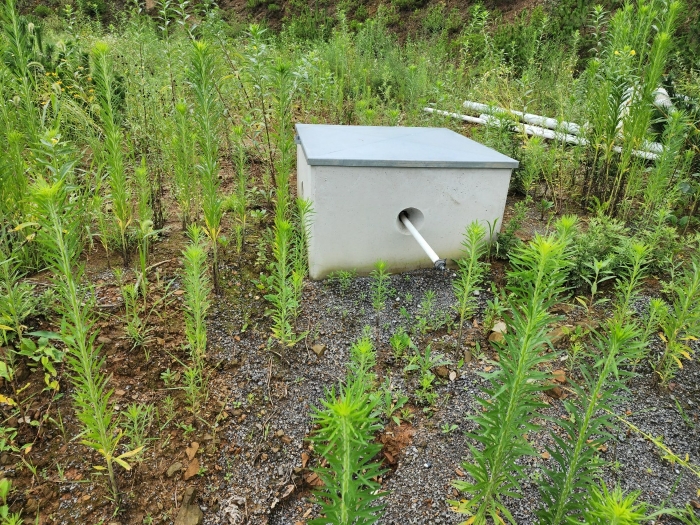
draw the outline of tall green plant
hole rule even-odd
[[[626,389],[625,381],[633,374],[621,365],[636,363],[644,356],[647,341],[639,322],[632,318],[632,304],[638,295],[647,267],[650,251],[649,246],[639,243],[630,243],[620,250],[623,260],[620,279],[616,284],[615,303],[612,317],[608,322],[605,335],[597,335],[595,341],[598,356],[591,370],[584,365],[581,369],[584,384],[578,385],[572,382],[570,387],[576,394],[575,401],[563,401],[571,417],[558,423],[565,431],[566,439],[551,431],[555,446],[548,449],[557,466],[552,469],[545,469],[545,477],[539,485],[545,507],[538,512],[539,523],[550,525],[569,523],[575,518],[581,518],[585,509],[590,506],[590,493],[600,465],[596,455],[598,447],[610,437],[616,426],[613,409]]]
[[[20,104],[22,114],[21,119],[23,127],[28,133],[32,140],[39,129],[39,116],[34,95],[35,76],[30,71],[31,67],[36,65],[34,52],[37,48],[37,34],[39,29],[18,12],[16,0],[6,0],[5,5],[0,8],[0,23],[5,42],[4,61],[12,75],[20,98],[16,102]]]
[[[112,393],[108,386],[109,378],[103,371],[105,359],[99,355],[99,347],[95,342],[99,333],[96,329],[91,293],[86,295],[80,286],[81,268],[75,266],[81,249],[79,238],[73,223],[79,210],[71,209],[69,195],[61,179],[51,184],[39,177],[33,188],[33,194],[42,223],[38,236],[39,242],[45,247],[47,260],[54,272],[54,283],[61,299],[61,329],[62,339],[67,349],[67,360],[74,389],[74,401],[78,418],[83,426],[82,443],[96,451],[105,460],[105,466],[95,466],[99,470],[107,470],[112,495],[118,507],[120,503],[120,493],[114,468],[115,463],[128,470],[130,466],[125,460],[138,453],[140,448],[118,456],[117,447],[121,437],[113,407],[110,401]]]
[[[303,335],[297,335],[294,330],[293,321],[295,313],[299,305],[294,283],[294,278],[291,257],[292,244],[294,235],[292,224],[278,216],[275,223],[274,242],[272,249],[275,260],[272,266],[272,273],[267,280],[268,288],[271,292],[264,296],[273,306],[268,311],[273,321],[272,336],[285,346],[293,346]]]
[[[5,135],[5,149],[0,164],[0,216],[8,222],[7,227],[13,227],[22,222],[26,209],[26,200],[28,181],[26,174],[26,166],[22,154],[26,141],[23,133],[13,129]]]
[[[380,313],[385,309],[386,301],[388,297],[389,291],[390,274],[387,270],[387,265],[386,261],[379,259],[374,264],[374,269],[370,272],[372,297],[372,305],[375,311],[378,323]]]
[[[489,265],[479,261],[487,252],[486,229],[477,221],[473,221],[466,229],[462,243],[463,249],[463,257],[457,261],[459,267],[458,276],[453,283],[453,287],[457,300],[456,310],[459,315],[459,326],[458,341],[461,341],[464,320],[475,313],[476,307],[476,300],[474,293],[479,290],[479,285]]]
[[[184,269],[183,274],[183,286],[185,293],[185,334],[189,345],[191,357],[196,361],[202,360],[206,353],[207,343],[206,317],[210,304],[209,296],[211,292],[211,286],[206,271],[206,251],[203,241],[201,229],[194,224],[188,230],[191,242],[183,252]]]
[[[204,220],[204,230],[211,242],[213,259],[212,268],[213,285],[216,293],[220,292],[218,261],[218,246],[222,229],[221,223],[224,211],[224,200],[219,191],[219,136],[223,110],[216,91],[216,66],[213,50],[207,42],[196,41],[191,45],[189,77],[196,103],[195,116],[198,126],[197,142],[200,156],[197,168],[200,176],[202,205]]]
[[[642,280],[646,274],[648,264],[651,251],[649,246],[645,244],[637,242],[633,242],[622,248],[621,255],[624,259],[620,269],[622,277],[617,282],[615,288],[616,302],[613,317],[623,325],[631,321],[633,312],[632,308],[634,300],[638,297]]]
[[[192,221],[196,219],[199,207],[198,197],[200,184],[198,179],[195,175],[195,135],[192,129],[189,113],[190,109],[185,101],[179,101],[174,108],[174,115],[176,128],[173,143],[175,195],[179,205],[182,230],[186,229]]]
[[[658,87],[672,47],[672,39],[681,6],[680,1],[658,2],[651,0],[638,0],[635,4],[627,3],[610,19],[608,27],[594,58],[590,60],[583,78],[587,88],[589,135],[592,147],[593,167],[586,175],[585,192],[587,197],[594,195],[601,200],[606,213],[624,215],[631,210],[631,200],[637,196],[644,186],[645,175],[644,162],[635,152],[644,149],[651,138],[650,129],[654,112],[653,100],[654,92]]]
[[[153,217],[153,211],[151,207],[152,195],[152,188],[150,183],[148,170],[145,162],[145,158],[142,158],[141,165],[134,170],[134,177],[138,187],[138,228],[137,233],[140,276],[140,287],[142,295],[145,301],[147,293],[147,270],[150,252],[151,239],[158,233],[154,230]]]
[[[108,44],[99,42],[94,45],[91,53],[92,71],[104,134],[104,161],[107,167],[111,197],[111,207],[116,223],[120,249],[124,264],[128,265],[130,257],[130,250],[127,232],[134,218],[131,199],[131,191],[124,164],[123,143],[123,138],[116,107],[116,83],[114,75],[114,65]]]
[[[473,481],[454,481],[455,487],[470,494],[470,499],[454,503],[456,511],[471,514],[470,524],[483,525],[490,519],[495,523],[516,522],[503,502],[505,496],[518,497],[523,467],[517,463],[521,457],[536,454],[524,435],[539,428],[531,422],[536,409],[542,405],[535,394],[546,385],[546,375],[539,370],[539,365],[548,359],[541,354],[548,343],[546,335],[548,327],[554,318],[548,311],[564,288],[569,264],[567,260],[569,235],[565,232],[560,235],[536,236],[530,244],[517,248],[511,255],[512,268],[508,276],[508,283],[510,314],[506,319],[509,329],[499,350],[499,369],[487,376],[492,386],[484,390],[488,397],[478,399],[484,410],[481,414],[469,417],[480,427],[468,436],[482,445],[482,449],[470,444],[473,462],[463,464]]]
[[[277,183],[278,191],[288,191],[288,174],[291,170],[294,159],[294,144],[292,128],[292,103],[297,86],[292,64],[283,59],[278,59],[276,63],[272,66],[272,70],[270,75],[272,83],[273,104],[275,124],[275,132],[272,134],[278,154],[277,173]]]
[[[595,345],[600,355],[591,370],[582,366],[581,373],[585,383],[580,386],[572,382],[569,387],[574,391],[576,402],[565,400],[564,404],[570,417],[556,421],[565,433],[565,439],[554,432],[550,433],[555,444],[547,449],[556,464],[556,468],[544,468],[545,475],[539,486],[544,506],[537,514],[541,525],[558,525],[571,522],[573,518],[580,518],[588,507],[593,481],[602,463],[597,459],[597,450],[604,442],[613,437],[611,433],[616,426],[612,410],[619,401],[621,393],[627,390],[623,381],[632,374],[620,366],[626,361],[635,362],[643,353],[643,345],[639,340],[640,332],[634,325],[612,320],[607,327],[607,335],[597,337]]]
[[[191,242],[182,253],[184,266],[183,275],[183,282],[185,305],[184,311],[185,319],[185,334],[187,339],[191,361],[185,368],[183,379],[186,398],[193,413],[197,412],[207,392],[207,378],[205,374],[205,360],[207,344],[206,316],[210,306],[210,296],[212,289],[206,270],[206,252],[202,230],[197,225],[191,225],[188,232]]]
[[[638,60],[636,71],[630,86],[629,112],[623,117],[622,130],[623,141],[620,166],[613,191],[608,202],[613,204],[618,197],[620,186],[620,176],[629,165],[629,172],[622,196],[623,201],[627,206],[629,201],[637,196],[644,186],[645,171],[632,166],[633,149],[643,149],[650,137],[649,128],[655,112],[653,104],[654,93],[658,87],[666,70],[666,63],[673,47],[672,39],[682,7],[681,1],[677,0],[662,2],[639,0],[637,8],[638,17],[637,28],[642,29],[632,36],[630,54]],[[651,39],[651,47],[647,44]],[[626,47],[621,52],[625,53]]]
[[[700,264],[699,260],[693,260],[690,265],[676,282],[671,283],[673,298],[671,310],[663,310],[660,321],[661,327],[663,331],[664,349],[655,366],[655,372],[663,385],[667,385],[677,371],[683,367],[682,359],[691,359],[692,350],[687,342],[700,338]]]
[[[247,193],[248,185],[248,171],[246,153],[244,143],[244,136],[242,126],[236,126],[233,131],[235,147],[236,188],[234,209],[236,217],[236,240],[237,254],[241,253],[246,230],[248,207],[248,197]]]
[[[657,211],[664,206],[672,206],[678,195],[677,184],[680,180],[678,171],[685,171],[688,167],[684,165],[682,151],[685,144],[686,134],[688,125],[687,118],[682,112],[674,110],[669,114],[662,142],[663,148],[648,176],[643,195],[644,211],[647,226],[651,223]]]
[[[34,309],[35,302],[32,296],[34,286],[22,280],[21,264],[13,258],[6,258],[0,250],[0,339],[6,347],[4,359],[0,359],[0,375],[12,388],[15,403],[19,408],[20,416],[24,417],[24,404],[19,401],[18,396],[19,391],[16,379],[17,359],[23,348],[27,348],[34,343],[24,337],[27,328],[24,324],[25,319],[31,315]],[[12,338],[16,343],[11,345]]]
[[[374,435],[382,427],[375,410],[377,401],[370,396],[372,368],[376,360],[370,340],[365,337],[356,343],[351,350],[352,360],[348,374],[347,384],[330,390],[322,402],[324,408],[316,411],[313,418],[319,429],[312,438],[317,450],[327,463],[326,467],[315,469],[325,486],[317,492],[324,516],[311,521],[311,525],[371,525],[380,519],[383,506],[374,504],[383,494],[379,492],[380,486],[374,479],[383,473],[380,463],[372,461],[374,457],[381,449],[381,445],[374,442]]]

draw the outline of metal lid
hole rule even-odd
[[[297,142],[302,145],[309,165],[346,166],[470,168],[518,168],[518,162],[492,149],[445,128],[413,127],[388,127],[296,124]]]

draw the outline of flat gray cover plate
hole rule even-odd
[[[445,128],[413,127],[388,127],[296,124],[297,140],[302,146],[309,165],[346,166],[423,167],[465,168],[518,168],[518,162],[492,149]]]

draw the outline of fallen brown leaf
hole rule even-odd
[[[322,480],[319,477],[316,473],[309,473],[305,478],[306,483],[311,486],[314,487],[322,486],[323,484]]]
[[[565,384],[567,383],[567,379],[565,370],[561,369],[558,369],[553,371],[553,377],[555,381],[561,384]]]
[[[545,390],[544,393],[548,396],[554,399],[561,399],[564,394],[564,392],[560,387],[556,386],[548,390]]]
[[[199,444],[196,442],[192,442],[190,446],[186,448],[186,454],[189,460],[191,461],[194,457],[199,448]]]
[[[289,484],[291,485],[287,485],[284,492],[281,496],[280,499],[284,499],[288,497],[294,490],[295,489],[295,485],[293,484]]]
[[[194,458],[189,464],[187,469],[184,474],[184,480],[186,481],[195,476],[200,471],[200,466],[198,458]]]

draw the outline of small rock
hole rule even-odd
[[[457,375],[455,371],[451,371],[449,374],[449,380],[452,382],[456,380]]]
[[[245,518],[244,512],[240,509],[245,509],[246,500],[235,495],[222,503],[221,510],[222,515],[226,518],[228,525],[240,525],[244,522]]]
[[[578,327],[582,327],[584,330],[593,331],[591,330],[596,330],[600,325],[601,324],[597,321],[588,319],[590,320],[579,321],[574,324]]]
[[[499,332],[492,332],[489,336],[488,340],[489,342],[500,343],[504,341],[505,339],[503,333]]]
[[[21,382],[25,380],[29,377],[30,371],[28,367],[22,363],[21,363],[15,372],[17,381]]]
[[[282,429],[278,429],[280,430],[277,430],[276,435],[277,437],[281,437],[285,435],[284,431]]]
[[[507,333],[507,326],[505,322],[501,321],[495,323],[491,331],[495,333],[499,333],[504,334],[502,333]]]
[[[173,477],[173,476],[183,468],[183,464],[180,462],[176,462],[167,469],[166,476],[169,478]]]
[[[112,343],[112,339],[108,337],[104,336],[100,336],[97,338],[97,342],[100,344],[105,345],[110,344]]]
[[[565,325],[558,327],[551,331],[548,335],[550,342],[554,345],[570,334],[574,330],[574,326],[570,325]]]
[[[180,509],[175,520],[175,525],[201,525],[203,522],[203,513],[199,506],[194,502],[196,491],[195,487],[186,487],[185,492]]]
[[[570,313],[575,307],[574,305],[565,303],[560,303],[553,306],[551,310],[553,314],[561,315],[565,315]]]
[[[33,498],[29,498],[26,502],[24,508],[24,510],[28,513],[35,513],[39,508],[39,502],[37,499]]]
[[[450,372],[449,371],[446,366],[440,366],[435,369],[436,375],[442,378],[446,378],[448,377]]]
[[[429,468],[433,465],[429,462],[427,462],[424,464],[424,468]]]
[[[316,344],[311,347],[311,348],[313,352],[318,356],[316,357],[321,357],[325,354],[326,346],[322,344]]]

